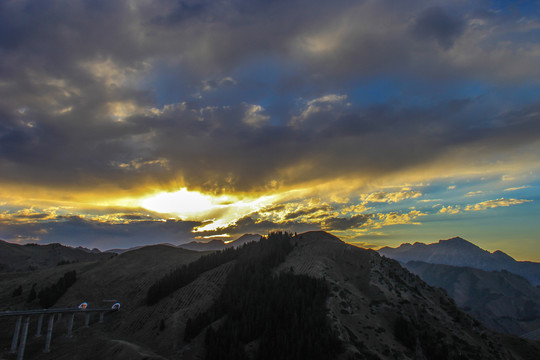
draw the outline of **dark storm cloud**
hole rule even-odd
[[[525,26],[507,14],[480,16],[482,2],[474,2],[475,8],[429,8],[429,2],[371,1],[350,2],[276,1],[143,2],[78,0],[54,0],[46,1],[0,1],[0,76],[0,170],[4,182],[90,191],[104,186],[130,192],[150,184],[163,187],[180,178],[188,185],[216,191],[266,189],[272,184],[294,185],[301,182],[361,174],[377,176],[431,162],[453,150],[479,145],[488,150],[507,149],[538,140],[537,116],[528,110],[536,105],[515,103],[502,119],[499,109],[486,106],[479,97],[459,93],[436,97],[438,87],[431,82],[467,77],[477,81],[517,81],[539,75],[534,47],[538,45]],[[426,88],[417,90],[426,102],[412,104],[376,99],[367,105],[355,96],[351,81],[363,82],[363,77],[390,76],[397,73],[404,78],[423,78]],[[514,34],[513,42],[499,46],[500,31]],[[264,70],[278,68],[269,76]]]
[[[168,25],[172,25],[180,23],[186,21],[195,19],[197,20],[204,19],[204,15],[208,14],[210,3],[206,2],[192,3],[182,1],[178,1],[175,8],[165,15],[157,16],[153,21],[157,24]]]
[[[210,231],[206,231],[197,233],[201,236],[209,236],[222,234],[226,233],[227,234],[239,235],[247,233],[256,233],[265,234],[271,231],[280,231],[278,230],[293,232],[301,232],[313,230],[320,230],[320,226],[317,224],[312,224],[294,221],[275,222],[268,220],[257,220],[259,214],[252,214],[236,221],[235,223],[225,227]]]
[[[328,213],[334,211],[333,207],[329,205],[322,205],[320,206],[316,206],[309,208],[301,209],[296,211],[290,212],[285,215],[285,220],[291,220],[296,219],[300,217],[304,217],[304,216],[309,218],[326,217]]]
[[[433,7],[422,12],[415,20],[412,29],[413,33],[420,38],[433,39],[442,47],[446,49],[450,48],[453,45],[454,39],[461,35],[465,27],[464,22],[460,19],[452,16],[439,7]]]
[[[336,230],[346,230],[360,227],[366,223],[371,217],[371,215],[360,214],[362,215],[355,215],[349,218],[343,218],[337,217],[326,219],[322,222],[322,228],[329,231]]]
[[[124,214],[120,216],[122,219],[131,220],[143,220],[147,219],[147,217],[142,215],[130,214]]]
[[[32,64],[55,74],[64,75],[66,70],[73,71],[77,61],[81,59],[90,59],[96,56],[112,56],[128,65],[132,59],[137,59],[139,45],[135,34],[128,33],[135,19],[127,1],[76,0],[72,1],[52,0],[50,1],[2,1],[0,5],[0,30],[4,35],[0,41],[0,46],[4,51],[3,61],[8,62],[15,60],[21,64]],[[22,52],[31,56],[26,58],[17,56]],[[19,73],[23,73],[25,69],[21,67]]]
[[[264,234],[270,231],[274,231],[281,230],[293,232],[302,232],[314,230],[326,230],[333,231],[346,230],[360,227],[368,221],[373,216],[369,215],[356,215],[349,218],[332,217],[323,220],[321,224],[305,222],[300,220],[291,220],[287,219],[284,221],[259,220],[260,216],[257,214],[252,214],[238,220],[234,223],[226,227],[216,229],[216,230],[202,232],[198,233],[202,236],[206,236],[217,235],[226,233],[231,234],[258,233]]]
[[[19,219],[36,220],[45,219],[49,217],[51,215],[44,213],[36,213],[34,214],[27,214],[29,215],[22,214],[18,214],[13,217]]]

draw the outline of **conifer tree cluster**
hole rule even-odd
[[[478,348],[470,346],[462,340],[454,336],[450,340],[450,337],[439,329],[430,324],[423,319],[405,319],[402,315],[394,321],[394,336],[399,341],[408,349],[410,354],[417,353],[420,348],[427,360],[443,360],[454,359],[458,360],[469,359],[479,359],[483,357]]]
[[[240,256],[236,265],[229,276],[220,296],[210,310],[188,321],[185,333],[185,340],[189,341],[207,327],[205,338],[208,359],[248,359],[244,346],[251,343],[258,343],[254,358],[262,360],[271,359],[331,359],[341,352],[341,343],[331,331],[326,318],[326,301],[329,291],[325,281],[304,275],[295,275],[291,271],[275,275],[273,269],[282,262],[293,247],[290,241],[292,234],[278,232],[272,233]],[[221,325],[215,329],[211,324],[215,321],[223,318]]]
[[[147,291],[146,302],[147,305],[153,305],[165,297],[195,280],[200,275],[205,272],[228,262],[236,259],[244,248],[251,246],[247,244],[238,249],[232,248],[225,249],[212,254],[206,255],[190,263],[177,268],[172,271],[155,282]]]
[[[36,285],[38,284],[34,283],[27,297],[27,303],[31,303],[32,302],[37,298],[36,287]]]
[[[69,261],[71,260],[64,260],[66,259],[59,261],[57,264],[57,266],[67,265],[68,264],[78,263],[79,261],[80,260],[75,260]]]
[[[73,270],[65,273],[56,283],[39,291],[38,295],[39,303],[42,308],[49,308],[53,306],[63,294],[67,291],[69,287],[73,285],[77,279],[76,272],[77,271]]]
[[[17,288],[16,287],[12,293],[12,297],[16,297],[21,295],[22,293],[22,285],[19,285]]]

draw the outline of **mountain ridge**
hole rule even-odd
[[[417,242],[413,245],[406,243],[394,248],[386,246],[378,250],[379,254],[399,261],[405,264],[410,261],[420,261],[428,263],[439,264],[462,267],[470,267],[488,271],[496,271],[505,270],[524,277],[534,285],[540,285],[540,263],[528,261],[517,261],[509,255],[500,250],[492,252],[483,249],[471,242],[460,237],[451,238],[428,244]]]
[[[178,247],[191,250],[198,251],[216,251],[223,250],[228,248],[241,246],[247,243],[254,241],[258,241],[262,236],[258,234],[248,234],[243,235],[236,239],[231,241],[226,241],[222,239],[213,239],[206,242],[194,241],[184,244],[178,245]]]
[[[494,331],[512,334],[519,336],[523,334],[540,328],[540,289],[532,285],[528,280],[523,277],[504,270],[500,271],[489,271],[468,267],[458,267],[447,265],[429,263],[418,261],[411,261],[403,265],[410,271],[419,276],[431,286],[444,288],[460,307]]]
[[[44,245],[32,243],[23,245],[0,240],[0,272],[27,271],[42,269],[68,263],[77,262],[83,262],[104,260],[116,255],[109,252],[101,252],[96,249],[91,250],[86,248],[66,246],[58,243],[44,244]]]
[[[365,359],[440,360],[475,359],[520,360],[540,358],[540,345],[492,332],[458,308],[444,290],[432,287],[391,259],[380,256],[376,251],[355,247],[326,232],[316,231],[291,236],[287,254],[270,269],[270,276],[279,277],[307,276],[327,285],[329,292],[326,302],[325,319],[343,345],[343,351],[325,359],[347,360],[351,358]],[[204,253],[168,246],[147,246],[98,263],[74,264],[10,276],[0,277],[0,300],[4,309],[16,309],[14,302],[26,299],[33,284],[38,283],[38,292],[44,283],[52,283],[67,270],[77,270],[77,280],[58,301],[55,307],[69,307],[85,301],[93,308],[105,299],[115,299],[122,303],[122,310],[106,316],[103,325],[93,319],[90,328],[82,328],[78,319],[72,337],[53,337],[54,352],[43,355],[41,347],[33,349],[30,345],[24,357],[28,360],[86,360],[91,356],[117,360],[168,359],[201,359],[205,357],[205,338],[208,333],[215,334],[221,327],[231,323],[224,317],[214,320],[188,343],[184,338],[188,320],[213,308],[228,281],[243,290],[246,278],[257,280],[261,274],[239,272],[246,263],[262,264],[258,257],[269,246],[267,239],[238,249],[230,248],[225,252],[238,252],[242,256],[201,273],[191,282],[150,305],[144,303],[144,294],[155,282],[175,269],[202,258]],[[302,287],[272,289],[270,298],[287,303],[293,292],[302,291]],[[260,343],[256,340],[244,343],[239,339],[249,358],[253,358]],[[8,326],[0,329],[1,340],[9,345],[14,327]],[[262,319],[261,324],[275,324],[280,322],[272,312],[271,319]],[[68,325],[64,316],[54,328],[59,329]],[[12,297],[13,289],[22,286],[22,295]],[[301,344],[300,338],[293,337],[290,344]],[[233,302],[244,304],[243,298],[233,297]],[[258,295],[242,292],[245,297]],[[298,306],[310,306],[309,301]]]

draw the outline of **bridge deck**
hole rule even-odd
[[[100,312],[117,311],[109,307],[106,308],[88,308],[84,309],[74,308],[61,308],[45,309],[25,310],[21,310],[0,312],[0,317],[11,316],[18,316],[42,314],[61,313],[83,313]]]

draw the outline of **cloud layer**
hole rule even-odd
[[[31,199],[105,203],[110,199],[137,198],[163,191],[177,191],[183,187],[211,194],[277,194],[301,188],[307,196],[294,202],[275,201],[286,210],[267,213],[262,208],[222,226],[221,231],[256,231],[278,227],[319,228],[338,231],[372,229],[393,224],[417,223],[426,210],[407,207],[392,209],[388,205],[419,199],[426,194],[420,186],[413,190],[398,186],[409,182],[424,183],[486,171],[501,174],[521,173],[526,169],[537,169],[540,138],[540,20],[537,3],[527,1],[514,4],[499,1],[477,0],[462,2],[416,0],[260,1],[122,0],[106,1],[84,0],[0,1],[0,66],[0,197],[17,194],[27,202],[9,213],[13,222],[18,210],[32,206]],[[448,214],[518,204],[504,198],[472,204],[446,204],[439,212]],[[316,207],[302,201],[324,190],[336,200]],[[481,196],[480,189],[470,189],[469,196]],[[506,190],[518,191],[524,187],[508,185]],[[336,197],[351,200],[340,204]],[[85,217],[81,210],[71,215]],[[203,225],[195,221],[190,228]]]
[[[219,2],[161,1],[145,2],[113,1],[109,2],[52,0],[47,2],[9,1],[1,2],[1,40],[0,163],[4,182],[71,188],[108,187],[116,190],[166,186],[177,180],[190,187],[216,191],[251,191],[347,176],[379,176],[433,162],[451,152],[460,151],[464,159],[480,148],[485,152],[505,151],[539,139],[539,104],[534,102],[497,105],[483,99],[495,88],[514,89],[526,81],[538,88],[540,47],[538,43],[539,19],[496,10],[489,2],[475,1],[462,5],[415,1],[404,4],[396,1],[320,2]],[[362,99],[362,85],[371,82],[381,98]],[[404,91],[411,86],[415,104]],[[432,91],[442,86],[444,90],[435,98]]]

